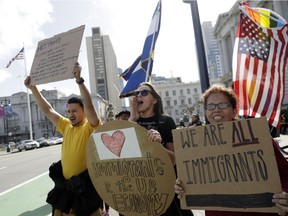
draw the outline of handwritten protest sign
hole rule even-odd
[[[75,62],[77,62],[80,47],[82,39],[85,26],[84,25],[77,28],[71,30],[67,32],[56,35],[53,37],[43,40],[39,42],[37,48],[34,58],[30,73],[32,85],[41,84],[73,78],[72,70]]]
[[[89,174],[94,186],[99,194],[106,203],[118,212],[126,216],[138,216],[136,215],[147,216],[160,215],[165,212],[170,205],[174,197],[174,184],[176,179],[174,167],[167,152],[161,144],[157,142],[150,142],[147,137],[147,130],[134,122],[113,120],[99,127],[91,136],[87,145],[87,165]]]
[[[279,175],[267,121],[264,117],[253,119],[234,121],[216,124],[173,130],[173,134],[175,145],[175,149],[177,169],[177,173],[185,189],[185,195],[181,200],[181,208],[188,209],[222,210],[229,211],[266,212],[276,212],[278,211],[272,202],[272,194],[282,192]]]

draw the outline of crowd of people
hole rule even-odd
[[[31,79],[28,75],[24,83],[31,91],[39,108],[54,125],[59,132],[63,134],[63,140],[61,152],[61,160],[51,165],[49,169],[49,175],[56,185],[49,193],[46,201],[52,205],[52,216],[64,215],[95,216],[101,214],[106,216],[109,215],[109,207],[101,198],[93,186],[88,174],[86,160],[86,146],[90,136],[102,123],[93,105],[90,94],[84,83],[84,79],[81,76],[81,66],[77,63],[75,63],[72,73],[80,90],[81,98],[70,98],[67,103],[67,108],[65,117],[58,113],[43,96],[35,85],[31,85]],[[176,163],[174,149],[177,144],[173,138],[172,130],[176,129],[175,121],[168,115],[164,114],[163,106],[161,97],[150,83],[146,82],[141,84],[130,99],[130,105],[131,111],[123,110],[114,117],[118,120],[126,120],[133,121],[147,129],[147,137],[149,141],[158,142],[166,151],[174,165],[175,172],[177,177]],[[232,89],[219,84],[212,85],[203,95],[202,100],[204,106],[206,123],[218,123],[237,120],[237,97]],[[281,181],[282,192],[273,195],[270,202],[275,204],[279,209],[279,215],[286,215],[288,211],[288,163],[279,150],[277,143],[271,137],[271,144],[274,149]],[[185,210],[181,209],[179,200],[184,198],[185,190],[181,183],[181,179],[176,179],[174,187],[170,190],[175,192],[175,196],[172,202],[163,216],[193,216],[192,210]],[[235,216],[258,215],[274,215],[266,213],[255,213],[212,211],[206,211],[204,215],[209,216],[228,215]],[[199,126],[203,124],[200,120],[198,113],[192,113],[189,127]]]

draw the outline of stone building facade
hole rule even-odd
[[[61,136],[56,130],[56,129],[40,110],[34,99],[33,95],[29,93],[30,100],[30,104],[28,104],[27,96],[27,92],[18,92],[8,97],[0,98],[0,101],[9,101],[4,108],[7,110],[8,106],[12,112],[7,115],[3,118],[0,118],[0,144],[5,143],[12,141],[17,142],[24,139],[30,139],[30,124],[29,118],[30,118],[28,106],[30,105],[31,115],[32,129],[32,133],[33,139],[37,139],[41,137],[46,137]],[[53,107],[56,111],[65,116],[67,101],[70,97],[81,97],[78,95],[71,95],[68,97],[64,94],[57,90],[42,90],[41,93],[46,99]],[[101,96],[97,95],[98,96],[92,96],[92,100],[95,107],[103,120],[105,120],[106,116],[106,112],[108,104]]]

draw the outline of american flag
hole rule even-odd
[[[24,59],[24,46],[15,57],[10,60],[6,67],[7,69],[9,67],[14,60],[19,60]]]
[[[240,8],[240,21],[238,27],[237,36],[235,42],[233,58],[233,81],[234,89],[239,98],[239,116],[245,116],[256,117],[265,116],[269,124],[275,127],[280,127],[280,114],[285,92],[285,74],[288,52],[288,26],[286,21],[277,14],[267,9],[252,8],[247,5],[242,5]]]

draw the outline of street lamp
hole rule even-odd
[[[8,128],[9,130],[8,123],[8,118],[11,113],[10,108],[11,107],[11,103],[10,99],[9,99],[5,97],[0,103],[1,103],[1,107],[4,108],[4,129],[6,134],[6,138],[4,142],[4,143],[8,143],[8,139],[9,133]]]
[[[203,94],[207,88],[208,89],[210,86],[208,72],[207,66],[206,57],[203,39],[201,26],[200,24],[200,20],[198,8],[197,0],[183,0],[184,3],[186,3],[190,4],[192,16],[192,20],[194,29],[194,35],[195,37],[198,60],[199,72],[199,73],[202,92]]]

